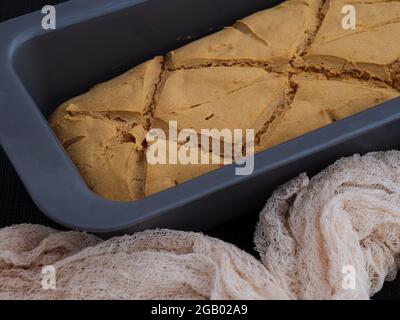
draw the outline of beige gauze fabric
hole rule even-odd
[[[77,232],[60,232],[37,225],[19,225],[0,230],[0,298],[7,299],[367,299],[380,290],[385,280],[394,280],[400,262],[400,151],[374,153],[342,159],[311,179],[303,174],[280,187],[274,192],[261,213],[255,236],[256,248],[260,255],[261,261],[230,244],[200,234],[166,230],[153,230],[103,241],[93,236]],[[42,285],[42,268],[46,265],[54,265],[56,272],[56,290],[43,290]]]

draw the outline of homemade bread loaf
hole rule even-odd
[[[61,105],[50,118],[50,124],[89,187],[96,193],[110,200],[125,201],[141,199],[221,167],[223,164],[149,164],[145,155],[150,146],[146,141],[146,133],[152,129],[163,129],[168,136],[169,121],[176,121],[178,131],[191,128],[202,138],[203,129],[255,129],[255,151],[261,151],[391,99],[399,96],[400,84],[400,3],[396,1],[352,0],[351,4],[356,8],[357,18],[356,30],[342,28],[343,8],[347,3],[337,0],[289,0],[277,6],[240,20],[232,26],[169,53],[164,57],[157,57],[136,67],[117,78],[96,86],[88,92]],[[230,147],[240,141],[223,141],[220,136],[211,134],[206,137]],[[198,146],[189,146],[187,150],[194,150],[200,155],[216,156]]]

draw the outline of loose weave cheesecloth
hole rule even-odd
[[[231,299],[367,299],[381,289],[385,280],[394,280],[400,262],[400,151],[391,151],[344,158],[311,179],[303,174],[283,185],[274,192],[261,213],[254,237],[256,248],[260,256],[259,260],[230,244],[201,234],[166,230],[153,230],[103,241],[94,236],[77,232],[61,232],[38,225],[21,225],[0,229],[0,299]],[[46,265],[55,265],[57,290],[43,290],[42,285],[42,268]],[[345,268],[350,266],[355,276],[353,286],[344,286]]]

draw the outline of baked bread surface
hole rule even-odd
[[[106,199],[118,201],[134,201],[162,191],[219,168],[223,164],[149,164],[145,157],[149,147],[145,140],[148,130],[161,128],[168,134],[169,122],[176,121],[178,131],[190,128],[202,137],[202,129],[255,129],[255,151],[259,152],[399,96],[400,84],[400,1],[353,0],[349,3],[338,0],[289,0],[275,7],[242,19],[230,27],[171,52],[164,57],[157,57],[134,68],[117,78],[96,86],[86,93],[61,104],[49,119],[50,124],[90,189]],[[352,4],[358,13],[356,30],[344,30],[341,23],[343,5]],[[197,146],[188,146],[187,151],[195,151],[199,158],[204,156],[215,158],[214,154]],[[223,147],[228,143],[211,134],[207,139],[219,141]],[[229,148],[240,141],[229,141]]]

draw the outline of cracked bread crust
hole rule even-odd
[[[222,167],[221,159],[209,152],[205,151],[198,147],[194,147],[189,144],[180,145],[179,153],[183,153],[188,157],[193,154],[199,164],[189,164],[185,165],[180,163],[172,164],[168,156],[167,157],[167,164],[156,164],[152,165],[148,164],[146,173],[145,196],[149,196],[170,188],[174,187],[187,181],[215,170]],[[164,140],[166,147],[167,155],[169,154],[170,146],[175,146],[173,142]],[[201,164],[201,160],[205,158],[210,160],[210,164]]]
[[[65,114],[95,114],[114,117],[119,117],[124,120],[144,124],[145,122],[145,115],[147,110],[151,104],[155,89],[157,83],[160,75],[163,58],[157,57],[154,59],[142,64],[120,76],[110,81],[94,86],[91,90],[84,94],[70,100],[61,105],[49,119],[51,125],[61,120]]]
[[[353,77],[378,79],[396,87],[400,90],[398,77],[399,71],[400,47],[400,1],[353,1],[331,0],[322,24],[310,48],[304,58],[304,67],[327,71],[332,74],[351,73]],[[355,30],[343,30],[341,23],[343,16],[340,8],[349,3],[355,7],[357,18],[357,25]]]
[[[126,140],[123,134],[125,125],[116,124],[114,121],[101,119],[85,115],[79,115],[77,116],[66,116],[62,121],[55,124],[53,128],[71,159],[77,167],[83,178],[91,190],[107,199],[114,200],[127,201],[140,199],[144,197],[143,182],[145,178],[145,163],[143,155],[137,148],[136,144]]]
[[[189,128],[194,129],[200,137],[202,129],[216,129],[221,130],[225,128],[232,129],[253,129],[257,132],[262,129],[263,125],[270,120],[271,116],[283,99],[288,88],[288,81],[286,77],[279,74],[268,72],[261,68],[243,67],[227,67],[223,66],[197,69],[179,70],[166,73],[158,94],[155,110],[153,127],[161,128],[168,133],[168,121],[177,121],[178,130]],[[219,139],[212,135],[208,138]],[[232,142],[239,143],[241,140]]]
[[[171,69],[187,68],[197,66],[219,64],[225,64],[229,65],[238,64],[263,65],[280,72],[288,69],[289,62],[304,45],[307,40],[308,32],[315,29],[317,25],[317,13],[321,0],[306,0],[302,1],[292,0],[283,3],[273,8],[256,13],[239,21],[233,26],[194,42],[168,54],[167,67]]]
[[[51,125],[57,136],[91,190],[109,200],[122,201],[129,201],[141,199],[145,196],[144,185],[146,174],[146,163],[144,155],[146,132],[146,115],[153,99],[162,68],[163,59],[159,57],[143,64],[112,80],[96,86],[87,93],[68,101],[61,105],[49,119]]]
[[[399,96],[399,92],[394,89],[387,86],[380,87],[371,85],[371,83],[354,80],[329,80],[325,76],[311,73],[304,73],[299,75],[293,76],[292,80],[295,84],[297,89],[291,101],[289,101],[286,109],[282,114],[265,133],[261,136],[255,151],[261,151],[332,123],[367,109],[385,101],[393,99]]]
[[[219,168],[222,165],[153,165],[147,164],[145,154],[149,149],[145,141],[148,130],[161,127],[168,135],[168,121],[178,121],[178,130],[192,128],[200,135],[202,129],[256,129],[256,152],[261,151],[381,103],[399,96],[400,84],[400,43],[397,38],[400,33],[400,1],[351,0],[359,15],[357,30],[342,30],[341,25],[341,9],[344,4],[342,0],[289,0],[275,7],[242,19],[230,27],[171,52],[164,57],[157,57],[108,82],[98,85],[88,92],[61,105],[51,117],[49,121],[58,137],[88,185],[94,192],[110,200],[123,201],[137,200],[172,187]],[[193,147],[188,149],[211,157],[209,151]],[[219,137],[210,137],[223,143]]]

